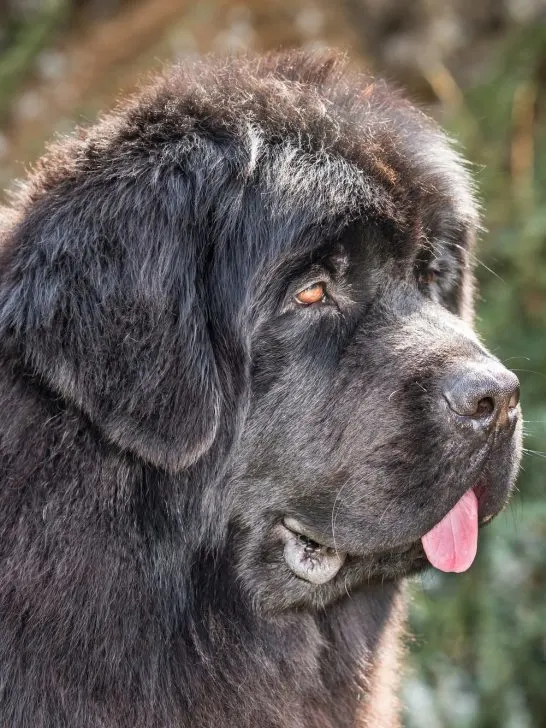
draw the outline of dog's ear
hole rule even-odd
[[[197,461],[216,439],[225,408],[233,408],[233,390],[214,343],[221,293],[210,290],[210,244],[192,200],[192,184],[179,168],[130,164],[124,170],[119,163],[90,170],[61,170],[54,183],[38,182],[27,199],[21,221],[13,228],[4,247],[0,294],[0,337],[13,343],[33,369],[57,393],[77,404],[112,441],[161,467],[177,471]],[[221,334],[224,350],[229,332],[224,330]]]

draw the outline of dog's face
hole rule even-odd
[[[472,332],[471,247],[478,219],[463,164],[433,124],[383,86],[344,77],[326,60],[293,56],[283,60],[232,63],[220,69],[202,68],[197,79],[177,73],[73,144],[58,151],[41,167],[21,204],[22,215],[4,264],[1,328],[50,386],[85,411],[109,441],[176,478],[200,483],[187,498],[202,499],[206,533],[221,532],[239,584],[264,610],[324,604],[367,581],[397,578],[423,567],[428,559],[445,570],[461,570],[470,564],[478,526],[497,514],[507,500],[519,464],[520,430],[517,379],[490,355]],[[447,528],[458,531],[447,543]]]
[[[487,522],[503,508],[517,472],[520,444],[517,381],[484,348],[460,315],[461,286],[465,286],[462,250],[441,240],[408,240],[401,250],[393,241],[389,229],[364,222],[349,229],[287,271],[276,271],[283,281],[282,294],[252,340],[253,394],[240,448],[239,469],[234,498],[237,515],[239,567],[249,586],[270,609],[296,604],[322,604],[369,580],[396,578],[421,569],[428,563],[421,539],[453,509],[464,510],[452,516],[457,527],[472,530]],[[468,535],[456,533],[452,544],[439,543],[453,561],[442,569],[458,571],[466,569],[474,556],[457,553],[466,548]],[[470,400],[463,414],[449,396],[458,385]],[[468,492],[475,495],[477,514],[464,512]]]

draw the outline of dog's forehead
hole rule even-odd
[[[428,245],[439,249],[444,246],[465,248],[470,244],[475,226],[473,207],[465,212],[461,207],[456,186],[442,190],[439,186],[422,184],[419,166],[406,159],[404,172],[394,170],[377,152],[368,157],[366,149],[360,149],[361,159],[349,158],[340,149],[332,148],[309,152],[292,140],[268,147],[262,156],[262,169],[256,173],[265,214],[276,226],[287,231],[286,237],[294,240],[300,248],[302,234],[311,240],[314,230],[316,245],[322,245],[325,239],[349,241],[353,253],[360,244],[371,243],[380,236],[382,254],[405,258],[411,257],[417,248]]]
[[[219,67],[204,63],[190,74],[181,69],[174,69],[156,93],[165,95],[161,106],[166,116],[173,115],[170,124],[196,129],[225,144],[238,177],[251,183],[257,175],[265,188],[264,202],[270,204],[276,219],[291,208],[305,214],[305,225],[342,215],[349,220],[375,215],[393,220],[399,226],[420,227],[424,236],[467,243],[468,230],[477,228],[478,218],[471,180],[462,160],[437,125],[384,83],[362,74],[348,72],[343,62],[331,54],[305,54],[293,53],[261,59],[241,58]]]
[[[122,177],[129,185],[133,179],[169,180],[170,189],[185,196],[184,214],[201,217],[188,224],[215,224],[213,239],[243,230],[249,242],[276,230],[277,241],[291,241],[310,228],[332,234],[358,219],[389,220],[410,241],[423,238],[466,246],[479,222],[470,179],[462,162],[441,131],[432,122],[383,83],[345,70],[344,64],[330,54],[314,56],[296,53],[264,59],[242,58],[219,62],[212,59],[177,67],[77,138],[53,148],[23,191],[28,200],[60,185],[95,183],[114,186]],[[239,214],[247,202],[246,216]]]

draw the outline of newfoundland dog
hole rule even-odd
[[[486,350],[472,331],[472,246],[479,220],[466,167],[434,124],[382,83],[349,73],[334,55],[295,53],[271,57],[197,62],[173,69],[95,125],[50,148],[4,213],[0,265],[0,515],[0,719],[7,728],[393,728],[396,718],[397,644],[403,609],[402,581],[430,563],[445,572],[467,570],[476,552],[478,528],[504,508],[518,468],[521,424],[517,378]]]

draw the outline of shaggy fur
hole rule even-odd
[[[441,395],[443,383],[463,362],[494,361],[471,331],[472,303],[469,254],[478,221],[467,172],[437,127],[383,84],[348,74],[333,56],[294,55],[202,63],[175,68],[99,123],[52,148],[33,172],[5,217],[0,270],[0,717],[9,728],[310,728],[394,727],[395,718],[396,647],[402,578],[427,564],[419,539],[477,482],[482,521],[501,510],[514,480],[519,454],[519,422],[492,437],[454,426]],[[283,557],[282,519],[297,517],[321,544],[348,555],[337,576],[319,586],[293,575]],[[323,301],[305,307],[294,299],[300,290],[318,281],[327,289]]]

